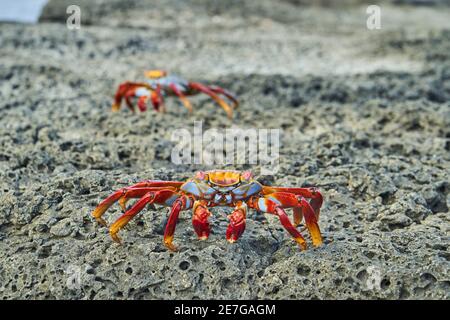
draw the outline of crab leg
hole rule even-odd
[[[160,190],[158,191],[151,191],[146,193],[128,210],[117,219],[111,226],[109,230],[110,235],[115,242],[120,243],[120,239],[117,235],[118,231],[122,228],[149,203],[158,203],[162,204],[168,199],[178,194],[170,190]]]
[[[118,201],[119,204],[123,211],[126,211],[126,204],[130,198],[139,198],[146,194],[147,192],[154,191],[161,191],[163,190],[175,192],[177,191],[175,188],[171,187],[145,187],[141,188],[137,187],[138,188],[131,188],[125,191]],[[167,202],[172,199],[168,199],[165,204],[167,205],[171,205],[172,203]]]
[[[120,84],[115,94],[114,102],[112,106],[112,111],[116,112],[117,111],[120,109],[121,103],[123,98],[128,90],[130,86],[130,84],[129,82],[125,82],[125,83]]]
[[[129,188],[146,187],[173,187],[177,189],[178,190],[184,183],[185,182],[173,181],[172,181],[152,180],[146,180],[139,182],[129,187]]]
[[[298,230],[293,226],[288,217],[285,211],[279,201],[275,199],[273,200],[264,196],[263,198],[258,198],[254,199],[252,203],[252,207],[260,211],[273,214],[277,216],[280,220],[280,221],[283,226],[290,234],[298,244],[302,250],[306,250],[307,245],[305,240]]]
[[[127,189],[126,187],[115,192],[100,203],[95,209],[92,213],[92,215],[96,220],[98,223],[104,226],[108,226],[107,225],[106,221],[102,218],[102,216],[108,209],[110,207],[116,202],[123,196]]]
[[[173,194],[173,192],[169,190],[169,194],[163,190],[159,191],[151,191],[146,193],[128,210],[117,219],[111,226],[109,230],[110,235],[112,239],[116,242],[120,244],[121,242],[120,238],[117,235],[118,231],[122,228],[149,203],[160,202]]]
[[[177,221],[178,221],[178,217],[181,210],[192,208],[193,202],[189,197],[183,195],[174,201],[171,210],[165,230],[164,235],[164,243],[167,248],[172,251],[176,251],[177,249],[173,244],[173,239]]]
[[[319,190],[313,187],[305,188],[300,188],[278,187],[264,187],[263,193],[268,194],[278,192],[285,192],[294,194],[302,196],[302,197],[311,199],[310,204],[314,211],[317,219],[319,219],[320,211],[323,201],[323,197]],[[295,215],[295,209],[294,212]]]
[[[241,236],[245,229],[246,223],[245,219],[246,219],[247,208],[247,204],[240,202],[236,207],[234,211],[228,216],[230,223],[227,228],[226,233],[226,238],[228,242],[233,243]]]
[[[195,202],[193,208],[193,215],[192,222],[194,230],[200,240],[205,240],[209,237],[210,231],[210,225],[207,219],[212,215],[207,208],[207,202],[203,200],[199,200]]]
[[[234,103],[233,108],[236,109],[239,105],[239,103],[234,95],[225,89],[218,86],[209,86],[209,89],[215,93],[224,95],[225,96]]]
[[[106,221],[101,217],[114,203],[118,201],[123,210],[128,198],[138,198],[142,197],[146,193],[152,191],[157,191],[167,189],[170,191],[174,191],[179,190],[179,188],[182,184],[181,182],[173,181],[167,181],[147,180],[138,183],[129,187],[123,188],[118,190],[101,202],[95,209],[92,214],[96,221],[102,225],[106,226]],[[129,193],[127,197],[127,192],[139,188],[139,190],[133,191],[134,193]]]
[[[308,230],[311,235],[312,240],[314,245],[318,246],[322,244],[322,238],[321,234],[320,229],[317,222],[317,217],[312,207],[308,201],[302,196],[291,193],[285,192],[278,192],[264,196],[264,199],[279,203],[280,206],[284,208],[291,208],[298,209],[297,213],[301,212],[305,219],[305,223]]]
[[[195,82],[191,82],[190,84],[189,82],[189,87],[194,90],[196,90],[204,93],[210,96],[217,103],[224,109],[227,114],[228,118],[232,119],[232,114],[233,110],[229,105],[214,92],[206,86],[202,84]]]
[[[118,111],[120,108],[122,100],[125,99],[127,106],[131,109],[129,110],[134,111],[134,108],[132,104],[130,99],[135,96],[136,90],[142,87],[143,88],[151,91],[151,87],[144,83],[127,82],[123,82],[125,83],[120,84],[115,94],[114,102],[113,103],[112,107],[112,111]]]
[[[171,83],[169,86],[177,97],[181,100],[184,106],[188,109],[189,113],[192,113],[193,111],[192,105],[185,95],[179,90],[175,84]]]
[[[300,207],[294,207],[293,210],[294,226],[297,227],[300,225],[303,219],[303,213]]]
[[[302,198],[298,199],[300,205],[305,219],[306,226],[310,233],[312,240],[314,246],[320,246],[323,242],[322,236],[320,230],[317,219],[317,216],[316,216],[312,206],[311,205],[305,198],[301,197]]]

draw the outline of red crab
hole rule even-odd
[[[112,106],[113,111],[119,111],[123,98],[129,109],[134,112],[134,106],[132,102],[132,98],[138,98],[137,103],[139,110],[143,112],[147,109],[147,101],[150,99],[155,110],[161,112],[165,111],[163,96],[177,96],[190,113],[194,110],[187,96],[203,93],[208,95],[224,109],[230,119],[232,118],[233,109],[238,107],[238,102],[234,95],[222,88],[217,86],[209,86],[196,82],[190,82],[175,75],[168,75],[164,70],[151,70],[144,73],[148,80],[144,82],[125,82],[120,84],[116,92],[114,102]],[[222,99],[219,95],[223,95],[233,103],[232,107]]]
[[[148,204],[157,204],[171,207],[170,213],[164,233],[164,243],[171,251],[177,251],[172,242],[180,210],[193,209],[192,225],[199,239],[207,239],[210,233],[210,226],[208,219],[211,213],[207,208],[219,206],[234,207],[234,211],[228,216],[230,222],[226,231],[226,239],[233,244],[245,230],[247,210],[252,209],[277,216],[284,227],[303,250],[307,247],[306,241],[296,227],[304,220],[305,224],[311,235],[313,246],[319,246],[322,242],[322,237],[318,224],[318,220],[323,198],[320,192],[315,188],[297,188],[264,186],[254,180],[251,172],[227,171],[218,170],[214,171],[199,172],[192,178],[184,182],[172,181],[157,181],[149,180],[140,182],[132,186],[121,189],[115,192],[99,204],[92,214],[99,223],[106,226],[106,221],[101,217],[117,200],[124,212],[110,227],[109,232],[113,240],[120,243],[120,239],[117,234],[126,224]],[[139,199],[127,211],[126,204],[131,197]],[[290,220],[284,208],[293,208],[293,224]]]

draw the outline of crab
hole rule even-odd
[[[135,108],[132,101],[133,98],[137,98],[137,106],[143,113],[147,108],[147,101],[150,99],[154,109],[159,112],[165,112],[164,100],[163,96],[175,96],[179,98],[186,109],[192,114],[193,108],[187,96],[195,95],[201,93],[207,94],[225,110],[228,116],[231,120],[233,113],[233,109],[237,108],[239,104],[235,96],[226,90],[218,86],[209,86],[196,82],[191,82],[175,75],[168,75],[166,71],[160,70],[150,70],[143,72],[148,81],[142,82],[125,82],[120,84],[115,94],[115,98],[112,107],[112,111],[119,111],[123,99],[131,111],[134,112]],[[218,95],[222,95],[232,102],[232,107],[223,99]]]
[[[164,245],[172,251],[176,251],[177,247],[173,243],[174,234],[180,211],[191,209],[193,213],[192,220],[193,229],[200,240],[208,239],[210,232],[210,225],[207,219],[212,215],[208,208],[222,206],[235,208],[228,217],[229,223],[226,232],[226,239],[231,243],[236,242],[245,231],[247,211],[251,209],[277,216],[282,225],[303,251],[308,247],[305,239],[297,228],[303,220],[310,234],[314,247],[322,244],[322,238],[318,223],[323,197],[316,187],[298,188],[264,186],[254,179],[253,174],[249,171],[214,170],[197,172],[194,177],[184,182],[147,180],[118,190],[101,202],[92,213],[93,217],[101,224],[106,226],[106,221],[101,217],[114,203],[118,202],[124,212],[109,228],[110,235],[115,242],[122,243],[117,233],[148,204],[156,204],[171,207],[164,234]],[[284,209],[293,207],[293,224]],[[126,205],[128,200],[133,198],[138,199],[128,210]]]

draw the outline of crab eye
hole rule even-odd
[[[195,178],[199,180],[208,180],[208,174],[206,172],[200,171],[196,173]]]
[[[251,171],[244,171],[241,175],[241,181],[248,181],[252,179],[253,177],[253,175]]]

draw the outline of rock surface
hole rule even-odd
[[[306,1],[284,1],[276,5],[270,1],[173,1],[81,1],[82,29],[69,31],[65,25],[67,1],[49,1],[38,25],[2,24],[0,30],[0,269],[0,299],[36,299],[142,299],[269,298],[304,299],[323,298],[450,299],[450,219],[449,215],[450,123],[450,11],[443,0],[432,2],[440,7],[382,5],[382,30],[366,30],[366,7],[358,1],[347,1],[348,6],[342,9],[305,5]],[[96,204],[116,189],[143,179],[185,180],[201,167],[173,165],[171,157],[173,129],[193,127],[193,121],[203,121],[204,129],[229,127],[231,123],[212,101],[204,97],[194,97],[195,112],[190,118],[175,99],[167,99],[168,114],[122,112],[111,114],[110,106],[115,87],[124,80],[140,80],[144,69],[162,67],[190,79],[224,86],[238,95],[241,103],[233,122],[239,128],[282,128],[279,173],[260,179],[264,183],[285,186],[319,186],[325,197],[320,223],[326,244],[301,252],[273,216],[263,220],[252,213],[241,241],[231,245],[225,241],[226,209],[215,209],[211,239],[200,243],[193,234],[189,212],[182,215],[176,233],[177,253],[168,252],[162,244],[162,233],[168,208],[147,209],[120,232],[124,243],[121,247],[111,241],[106,229],[95,224],[90,215]],[[121,213],[117,205],[106,214],[109,223]],[[230,166],[226,168],[258,170],[258,166]]]

